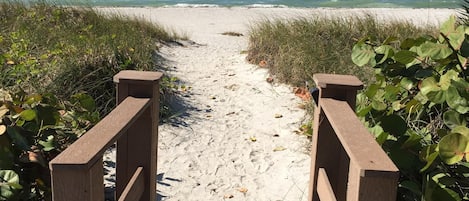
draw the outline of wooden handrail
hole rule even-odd
[[[363,83],[354,76],[346,75],[315,74],[313,77],[319,89],[317,100],[317,106],[314,113],[314,129],[311,152],[311,162],[309,200],[320,200],[359,201],[395,201],[396,197],[399,172],[397,168],[378,144],[373,137],[356,116],[354,110],[357,92],[363,87]]]
[[[398,170],[397,168],[378,144],[375,139],[363,125],[363,124],[357,117],[354,112],[349,106],[347,102],[324,97],[321,101],[321,106],[334,131],[348,155],[351,161],[354,161],[357,166],[362,170],[361,175],[366,176],[373,173],[378,174],[382,173],[383,175],[390,174],[390,176],[395,177]]]
[[[96,125],[50,162],[52,185],[52,195],[54,201],[104,201],[103,152],[113,144],[117,143],[116,184],[116,195],[124,200],[137,200],[144,201],[156,199],[156,168],[159,113],[159,81],[163,74],[156,72],[122,71],[114,77],[114,81],[117,85],[117,107]]]
[[[59,166],[67,166],[67,168],[75,168],[88,169],[101,158],[105,150],[117,141],[120,136],[125,133],[130,126],[136,121],[150,104],[151,103],[149,98],[140,98],[128,97],[103,119],[84,135],[76,141],[50,162],[51,170],[53,170]]]

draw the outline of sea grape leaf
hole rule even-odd
[[[429,93],[433,91],[440,91],[441,89],[441,88],[436,81],[434,77],[428,77],[421,82],[420,86],[420,90],[423,95],[427,95]]]
[[[90,96],[86,94],[82,93],[79,93],[72,96],[73,100],[74,98],[75,103],[78,102],[82,108],[83,108],[88,111],[94,111],[96,108],[96,104],[93,98]]]
[[[52,135],[50,135],[48,136],[46,141],[39,141],[39,144],[43,146],[43,150],[47,152],[47,151],[51,151],[51,150],[55,149],[54,138],[54,136]]]
[[[381,126],[385,132],[387,132],[397,137],[402,135],[406,132],[407,128],[407,124],[405,120],[400,116],[393,114],[391,115],[385,116],[382,118],[381,119]]]
[[[434,60],[439,60],[447,58],[447,57],[453,53],[452,49],[445,44],[442,44],[430,42],[427,41],[418,48],[417,52],[419,56],[424,57],[429,57]]]
[[[456,50],[458,50],[460,49],[465,38],[465,30],[463,26],[458,26],[455,30],[447,35],[447,37],[451,46],[452,47]]]
[[[439,153],[441,159],[447,164],[451,165],[456,163],[462,160],[466,152],[469,152],[469,139],[465,136],[461,134],[457,133],[452,133],[447,135],[442,138],[441,139],[438,145]]]
[[[440,27],[440,31],[443,35],[447,36],[451,33],[455,31],[456,25],[456,17],[453,15],[451,15],[448,20],[443,23]]]
[[[358,42],[360,43],[355,44],[352,50],[352,54],[351,56],[354,63],[359,66],[363,66],[369,63],[371,63],[374,68],[374,65],[372,64],[375,58],[376,54],[372,47],[372,46],[369,45],[363,42]]]
[[[433,144],[425,147],[424,147],[420,153],[420,158],[427,162],[426,163],[424,167],[420,169],[420,172],[423,172],[427,170],[433,163],[437,157],[438,157],[439,153],[437,150],[437,144]]]
[[[16,191],[20,189],[22,189],[22,187],[19,183],[19,177],[17,173],[12,170],[0,170],[0,198],[6,198],[6,200],[14,196]]]
[[[405,77],[403,78],[402,78],[400,82],[400,86],[407,90],[409,90],[413,88],[414,86],[413,81],[410,79]]]
[[[436,81],[434,77],[429,77],[425,79],[421,82],[420,92],[424,95],[431,101],[437,104],[443,103],[445,100],[445,94],[444,92]]]
[[[469,128],[465,127],[467,126],[462,126],[461,124],[461,126],[457,126],[451,129],[452,134],[453,133],[457,133],[465,136],[469,138]]]
[[[394,54],[394,59],[398,62],[403,64],[406,65],[415,61],[418,55],[417,54],[417,53],[407,50],[402,50]]]
[[[466,121],[461,117],[460,113],[457,112],[453,110],[449,110],[445,112],[444,112],[443,116],[444,124],[450,128],[452,129],[458,126],[464,126],[466,125]]]
[[[458,78],[459,73],[453,70],[450,70],[441,76],[439,83],[439,85],[442,89],[443,90],[447,90],[451,84],[452,80],[457,80]]]
[[[456,88],[452,86],[450,87],[449,87],[445,94],[447,104],[453,109],[462,114],[464,114],[468,112],[469,110],[469,105],[468,100],[460,96]]]
[[[21,133],[18,132],[16,128],[12,127],[7,127],[7,132],[10,137],[15,145],[19,147],[20,149],[25,150],[30,150],[30,147],[28,141],[23,137]]]
[[[383,56],[379,62],[376,63],[380,64],[383,63],[385,61],[389,58],[393,56],[394,52],[393,47],[389,45],[382,45],[375,49],[375,52],[379,54],[382,54]]]

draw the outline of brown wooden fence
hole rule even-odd
[[[313,78],[319,90],[316,98],[317,105],[314,115],[314,130],[312,143],[309,200],[334,201],[332,200],[347,201],[395,201],[399,174],[398,170],[363,124],[356,116],[354,110],[357,92],[363,87],[362,82],[353,76],[343,75],[315,74]]]
[[[117,84],[117,98],[118,106],[107,116],[89,131],[53,160],[50,163],[52,179],[52,192],[54,201],[104,201],[103,174],[103,152],[117,141],[116,186],[116,195],[119,201],[141,201],[156,200],[156,177],[159,105],[159,80],[163,74],[155,72],[122,71],[115,76],[114,80]],[[363,84],[356,77],[344,75],[315,74],[314,79],[319,89],[317,104],[314,116],[314,127],[313,142],[311,154],[311,170],[309,196],[309,200],[336,201],[392,201],[396,200],[397,183],[399,175],[398,169],[387,156],[372,136],[355,115],[354,109],[357,90],[361,89]]]
[[[143,201],[156,200],[156,178],[159,105],[159,80],[163,74],[156,72],[123,71],[114,76],[114,81],[117,85],[117,107],[89,131],[50,162],[50,166],[52,178],[52,192],[54,201],[104,201],[103,152],[117,141],[116,186],[116,195],[119,201]]]

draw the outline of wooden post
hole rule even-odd
[[[314,112],[314,122],[311,153],[311,163],[310,178],[309,195],[308,200],[319,201],[318,193],[316,192],[319,168],[324,168],[329,178],[332,187],[335,191],[337,200],[346,200],[346,195],[348,172],[350,160],[334,133],[329,121],[325,116],[321,108],[321,98],[332,98],[345,101],[349,104],[351,108],[355,108],[357,91],[363,88],[363,83],[354,76],[344,75],[318,74],[314,74],[313,78],[319,90],[318,105]]]
[[[117,85],[117,104],[121,103],[126,97],[131,96],[138,98],[152,98],[152,106],[147,110],[142,115],[117,142],[116,184],[116,197],[119,198],[131,178],[138,167],[143,167],[143,173],[145,180],[145,189],[140,201],[156,200],[156,185],[157,163],[158,124],[159,122],[159,80],[163,74],[157,72],[122,71],[114,76],[114,81]]]
[[[104,195],[103,162],[102,157],[95,162],[89,170],[87,164],[54,164],[50,166],[53,168],[54,174],[52,174],[52,182],[54,190],[53,193],[53,200],[62,201],[104,201]]]

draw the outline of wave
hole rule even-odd
[[[225,5],[211,4],[195,4],[181,3],[177,3],[179,4],[169,5],[165,5],[160,7],[169,8],[211,8],[226,7]],[[254,8],[288,8],[288,6],[280,4],[251,4],[247,5],[233,5],[237,7]]]

